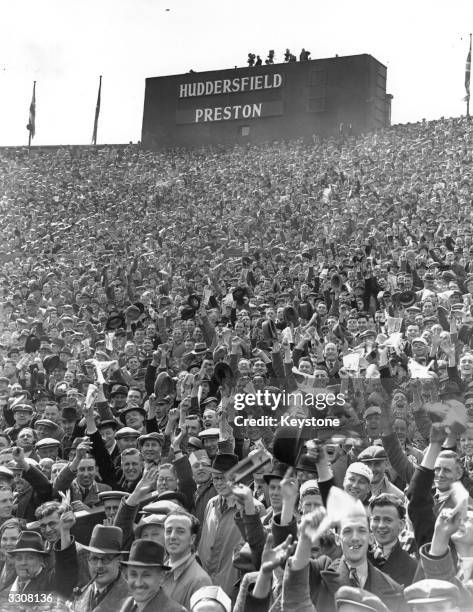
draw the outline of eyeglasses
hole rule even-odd
[[[104,555],[99,556],[93,555],[89,555],[88,558],[88,562],[93,565],[97,565],[101,562],[104,566],[109,564],[119,556],[119,555],[104,554]]]
[[[175,477],[163,477],[161,476],[157,478],[157,482],[170,482],[176,480]]]

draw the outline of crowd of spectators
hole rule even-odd
[[[397,126],[364,135],[195,150],[147,151],[135,146],[0,149],[0,610],[18,609],[225,612],[472,609],[473,594],[473,124],[465,117]],[[257,466],[237,483],[227,473],[245,459]],[[326,417],[328,425],[317,429],[301,420]],[[296,427],[284,418],[301,419]]]

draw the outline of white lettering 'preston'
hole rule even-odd
[[[262,116],[262,109],[263,103],[253,103],[255,104],[240,105],[221,107],[198,109],[195,110],[195,123],[204,122],[211,122],[227,120],[258,118]]]

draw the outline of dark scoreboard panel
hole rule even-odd
[[[355,134],[390,125],[390,96],[386,94],[386,67],[371,56],[360,55],[228,70],[193,73],[145,79],[146,83],[142,135],[142,145],[147,148],[157,148],[173,146],[194,146],[256,142],[295,138],[311,138],[314,134],[323,137],[345,130]]]

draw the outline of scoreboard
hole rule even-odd
[[[386,93],[386,67],[369,55],[359,55],[261,66],[148,78],[146,82],[142,134],[142,145],[146,148],[179,147],[196,147],[206,145],[272,141],[279,139],[326,137],[344,130],[354,134],[390,125],[391,96]]]

